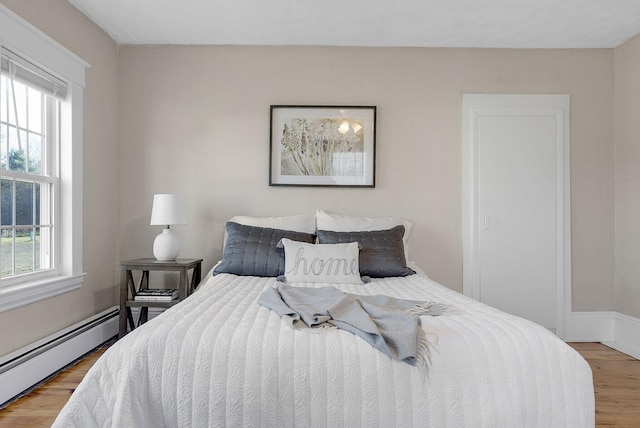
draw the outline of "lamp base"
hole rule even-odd
[[[167,227],[154,239],[153,252],[155,258],[160,261],[169,261],[174,260],[177,258],[180,249],[179,240],[169,227]]]

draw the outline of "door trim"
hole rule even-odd
[[[571,313],[571,227],[570,204],[570,130],[569,125],[570,97],[566,94],[550,95],[536,94],[532,95],[500,94],[463,94],[462,105],[462,227],[463,253],[463,293],[467,296],[480,300],[478,240],[479,228],[477,152],[477,139],[475,133],[479,117],[515,115],[549,116],[555,118],[557,126],[556,135],[557,197],[556,228],[557,270],[557,310],[556,333],[560,338],[564,337],[566,319]]]

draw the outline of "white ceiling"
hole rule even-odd
[[[118,44],[197,44],[232,45],[281,45],[451,47],[543,48],[610,48],[618,46],[640,32],[640,0],[262,0],[68,0],[109,34]]]

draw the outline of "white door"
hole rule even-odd
[[[463,289],[465,294],[504,311],[532,320],[555,332],[562,337],[565,299],[570,287],[568,159],[568,137],[569,99],[568,95],[481,95],[471,94],[463,97],[463,238],[464,242]]]

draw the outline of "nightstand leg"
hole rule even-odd
[[[140,307],[140,311],[138,321],[138,326],[139,326],[147,322],[148,320],[148,307],[144,306],[146,307]]]
[[[127,314],[127,318],[129,325],[130,330],[132,330],[135,328],[135,324],[131,309],[132,308],[127,307],[126,310]]]
[[[119,329],[118,338],[122,337],[126,334],[127,330],[127,315],[131,313],[127,311],[126,302],[128,297],[127,272],[123,267],[121,270],[120,289],[120,299],[119,312]]]
[[[186,267],[182,267],[184,268],[180,268],[179,290],[179,298],[182,299],[186,298],[189,294],[187,286],[188,283],[187,278],[187,271]]]
[[[191,280],[191,285],[189,290],[189,294],[193,293],[201,282],[201,265],[199,264],[194,267]]]

